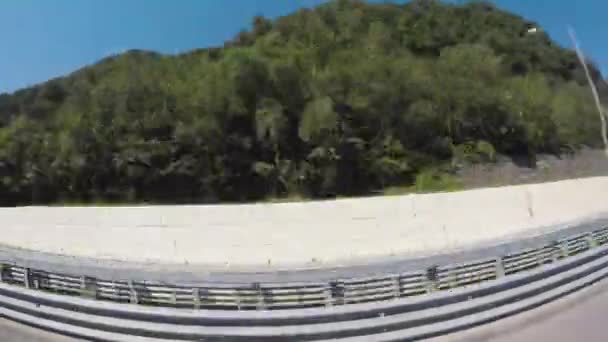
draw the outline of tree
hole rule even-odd
[[[427,181],[451,184],[441,173],[453,171],[462,164],[491,162],[499,156],[525,157],[532,162],[538,153],[559,153],[599,144],[599,132],[586,84],[587,72],[592,83],[602,84],[601,73],[590,60],[578,66],[576,53],[553,43],[537,24],[482,1],[449,2],[417,0],[401,4],[368,3],[358,0],[336,0],[272,20],[256,15],[250,27],[222,46],[200,49],[172,56],[137,49],[112,56],[65,76],[9,94],[0,94],[0,201],[2,205],[37,203],[106,201],[111,202],[212,203],[222,201],[239,202],[294,195],[321,197],[365,195],[393,186],[427,185]],[[601,100],[608,94],[606,85],[597,89]],[[536,34],[528,34],[529,27],[537,27]]]
[[[271,146],[274,155],[272,164],[262,161],[256,162],[253,166],[255,172],[260,175],[266,178],[272,178],[271,183],[273,195],[278,195],[277,183],[280,183],[285,191],[289,191],[289,183],[287,179],[290,166],[290,161],[281,159],[280,143],[282,140],[288,123],[286,118],[283,113],[283,107],[279,102],[273,99],[263,99],[255,113],[256,119],[256,134],[257,138],[263,144]]]

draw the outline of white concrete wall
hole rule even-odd
[[[362,258],[428,254],[472,247],[476,245],[498,242],[538,233],[537,228],[566,224],[608,214],[608,176],[540,184],[475,190],[462,192],[299,203],[199,206],[101,207],[32,207],[0,209],[0,243],[18,247],[54,253],[123,260],[238,266],[252,266],[267,265],[269,259],[272,266],[291,266],[309,264],[313,259],[322,264],[340,263]]]

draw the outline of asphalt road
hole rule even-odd
[[[604,342],[608,340],[608,279],[600,282],[588,288],[534,310],[471,330],[433,339],[429,342],[536,342],[540,341],[557,342],[570,342],[574,341],[595,342]],[[4,319],[0,319],[0,342],[76,342],[81,340],[66,337],[42,331],[18,324]]]
[[[603,342],[608,341],[608,279],[604,279],[590,287],[536,309],[477,328],[432,340],[431,342],[536,342],[540,341],[555,342],[571,342],[575,341],[594,342]]]
[[[0,342],[78,342],[83,341],[76,339],[67,337],[32,328],[28,326],[22,325],[9,320],[0,318]]]

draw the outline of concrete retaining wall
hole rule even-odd
[[[415,195],[298,203],[194,206],[102,207],[29,207],[0,209],[0,244],[51,253],[96,258],[143,262],[180,263],[238,267],[287,267],[346,264],[363,260],[421,255],[472,248],[485,244],[512,240],[546,232],[556,226],[584,221],[608,212],[608,176],[540,184],[484,189],[451,193]]]

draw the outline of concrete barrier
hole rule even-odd
[[[354,264],[389,258],[396,259],[469,249],[547,233],[561,224],[588,220],[608,212],[608,176],[549,183],[474,190],[461,192],[297,203],[191,206],[109,207],[76,207],[66,208],[44,207],[0,208],[0,243],[9,246],[51,253],[99,259],[170,264],[197,264],[212,268],[244,269],[249,268],[284,268],[323,267]]]

